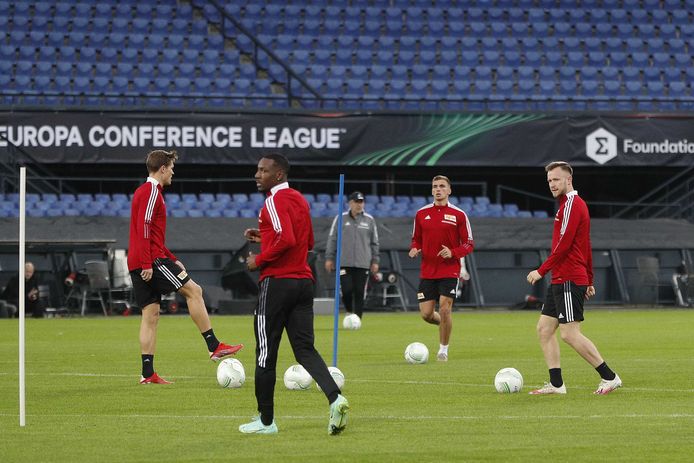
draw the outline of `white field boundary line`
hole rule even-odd
[[[616,419],[651,419],[656,418],[679,419],[694,419],[694,414],[617,414],[595,415],[486,415],[482,416],[468,415],[408,415],[404,416],[392,415],[361,415],[357,413],[350,414],[364,420],[395,420],[406,421],[429,420],[447,420],[456,421],[460,420],[479,421],[502,420],[512,421],[533,419],[540,420],[550,419],[559,420],[565,420],[588,419],[593,420]],[[251,415],[202,415],[128,414],[30,414],[26,416],[44,417],[48,418],[71,417],[83,418],[96,417],[127,419],[196,419],[217,420],[238,419],[242,420],[249,419]],[[278,419],[297,420],[324,420],[326,415],[279,415]],[[13,417],[18,415],[10,413],[0,413],[0,416],[8,416]]]
[[[375,379],[348,379],[347,382],[362,383],[397,384],[406,385],[424,385],[447,386],[468,387],[491,388],[493,384],[466,383],[449,381],[416,381],[410,380],[406,381]],[[27,373],[28,376],[88,377],[101,378],[140,378],[136,375],[110,374],[67,372],[62,373]],[[688,389],[676,389],[656,388],[628,387],[620,388],[619,393],[630,392],[659,392],[694,393],[694,388]],[[180,375],[178,376],[167,376],[167,378],[172,380],[191,379],[201,379],[208,380],[214,376],[200,376]],[[592,390],[595,388],[587,387],[570,386],[569,389],[574,390]],[[17,373],[0,372],[0,376],[16,376]],[[539,384],[536,385],[526,384],[523,387],[529,389],[543,386]],[[254,377],[247,377],[246,382],[254,382]]]

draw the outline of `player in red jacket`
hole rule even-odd
[[[527,281],[533,285],[544,277],[548,272],[552,272],[551,282],[537,327],[538,336],[549,371],[550,381],[541,388],[530,392],[532,394],[566,394],[566,387],[561,376],[560,357],[560,348],[555,334],[558,327],[562,339],[598,371],[602,379],[595,394],[607,394],[622,385],[621,379],[607,365],[591,340],[581,333],[580,322],[584,320],[583,313],[584,301],[595,295],[592,264],[592,252],[590,240],[590,219],[587,205],[579,196],[572,183],[572,168],[567,162],[557,161],[546,165],[547,179],[552,195],[559,200],[559,207],[554,220],[554,224],[551,254],[539,268],[530,272],[527,276]]]
[[[256,340],[255,391],[259,416],[251,422],[239,426],[239,431],[245,434],[275,434],[279,431],[274,420],[274,390],[276,378],[276,363],[280,342],[285,329],[296,359],[308,372],[320,387],[330,404],[329,434],[339,434],[347,424],[348,402],[333,379],[325,363],[314,346],[313,307],[313,274],[307,262],[308,253],[315,245],[309,206],[302,194],[288,186],[289,161],[281,154],[267,154],[258,163],[255,179],[258,190],[268,194],[258,219],[260,228],[245,230],[244,235],[249,241],[260,242],[261,250],[256,256],[250,252],[246,263],[250,271],[260,270],[258,302],[254,314],[254,329]]]
[[[155,372],[153,364],[156,345],[156,334],[159,316],[161,295],[176,291],[185,297],[190,315],[197,326],[206,342],[210,357],[214,361],[236,353],[243,345],[229,345],[219,342],[212,329],[211,324],[202,295],[202,288],[191,279],[183,265],[165,245],[166,219],[166,208],[162,192],[163,187],[171,185],[177,155],[175,151],[154,150],[148,154],[146,163],[149,174],[148,180],[136,190],[132,199],[128,259],[128,266],[133,285],[134,296],[142,312],[142,318],[140,330],[140,340],[142,359],[142,371],[141,384],[170,384]]]
[[[429,323],[439,325],[440,346],[437,356],[438,361],[448,361],[448,346],[452,328],[451,310],[457,291],[461,268],[460,259],[473,251],[474,246],[472,233],[469,221],[465,212],[448,202],[451,191],[450,181],[446,176],[438,175],[432,179],[432,194],[435,202],[419,209],[416,213],[409,257],[414,258],[421,253],[422,259],[420,274],[420,283],[417,295],[421,317]],[[439,312],[435,311],[437,300],[439,305]]]

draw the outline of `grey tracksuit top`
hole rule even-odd
[[[358,214],[356,218],[351,217],[350,210],[342,213],[343,221],[341,267],[355,267],[368,269],[372,263],[379,263],[379,243],[377,227],[374,218],[366,212]],[[326,260],[335,260],[336,252],[338,215],[332,223],[327,242],[326,251]]]

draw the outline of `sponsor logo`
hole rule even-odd
[[[694,154],[694,143],[686,139],[676,140],[665,139],[660,141],[639,141],[628,138],[622,140],[621,150],[624,155],[673,155]],[[615,135],[603,128],[599,128],[586,136],[586,155],[595,161],[600,164],[604,164],[618,156],[618,140]]]
[[[599,128],[586,137],[586,155],[598,163],[602,165],[618,156],[617,147],[617,137],[613,134],[603,128]]]
[[[639,142],[632,139],[625,139],[623,143],[623,150],[625,154],[629,153],[638,154],[694,154],[694,142],[691,142],[686,139],[675,141],[671,141],[667,139],[661,142]]]
[[[455,289],[454,289],[450,291],[450,294],[456,294],[456,293]]]
[[[564,318],[563,314],[560,313],[558,317],[558,319],[563,319]]]
[[[176,276],[181,280],[182,280],[186,278],[188,276],[186,271],[182,271]]]
[[[340,269],[340,275],[342,276],[347,274],[347,273],[346,269]]]
[[[444,214],[444,220],[455,222],[456,222],[456,215]]]
[[[424,220],[430,220],[431,219],[429,215],[427,215]]]
[[[419,300],[423,300],[425,297],[423,293],[422,292],[418,292],[417,295],[417,299]]]

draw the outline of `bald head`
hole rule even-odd
[[[25,265],[25,279],[29,279],[34,275],[35,269],[34,265],[30,262],[26,262]]]

